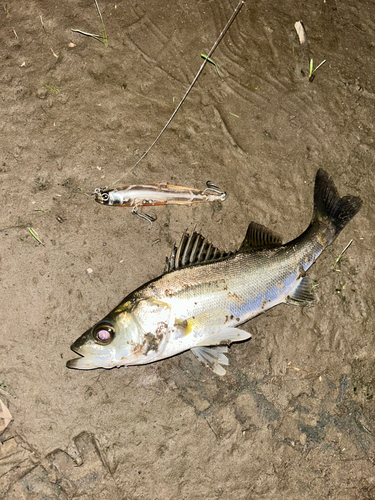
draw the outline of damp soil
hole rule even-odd
[[[109,44],[72,32],[72,28],[100,35],[102,27],[93,1],[6,1],[0,8],[0,178],[2,194],[0,216],[0,397],[15,419],[0,437],[0,497],[6,499],[128,499],[375,499],[375,390],[373,258],[374,238],[374,105],[375,9],[371,0],[247,1],[213,56],[221,77],[209,63],[172,123],[152,151],[135,169],[131,168],[156,137],[184,93],[237,3],[233,0],[195,1],[120,0],[100,3]],[[185,229],[197,229],[220,248],[229,251],[237,249],[251,219],[277,231],[287,242],[305,229],[311,217],[313,182],[317,169],[323,167],[333,178],[341,194],[361,196],[364,207],[308,273],[317,284],[318,303],[310,309],[281,305],[245,325],[253,339],[230,347],[228,373],[220,378],[188,353],[150,365],[109,370],[79,371],[66,369],[72,342],[119,303],[130,291],[162,273],[166,257]],[[151,228],[125,208],[108,208],[95,203],[92,194],[95,188],[139,183],[166,182],[203,189],[208,179],[228,192],[226,202],[185,207],[155,207],[156,221]],[[293,24],[300,19],[305,25],[308,43],[302,50]],[[315,67],[326,59],[309,82],[309,59]],[[334,268],[337,257],[350,240],[352,244]],[[33,228],[42,244],[27,229]]]

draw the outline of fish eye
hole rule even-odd
[[[107,193],[103,193],[101,196],[102,201],[104,202],[108,202],[109,200],[109,194]]]
[[[113,326],[109,323],[105,322],[107,323],[100,323],[94,327],[93,331],[93,335],[95,342],[101,345],[106,345],[110,343],[111,343],[114,338],[115,334],[115,330]]]

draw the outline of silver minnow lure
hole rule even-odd
[[[224,366],[228,364],[225,345],[251,337],[248,332],[236,327],[269,309],[284,302],[307,305],[313,302],[312,283],[305,274],[325,249],[360,209],[362,202],[358,197],[348,196],[340,198],[332,180],[325,171],[320,169],[316,176],[314,194],[314,209],[311,223],[303,233],[291,242],[283,245],[280,236],[258,224],[251,222],[244,240],[238,251],[232,254],[225,254],[212,247],[200,234],[184,235],[179,246],[174,248],[167,262],[165,273],[134,291],[105,317],[76,340],[70,348],[81,357],[66,362],[69,368],[83,369],[106,368],[151,363],[177,354],[190,349],[202,361],[220,375],[225,373]]]
[[[147,206],[168,205],[172,204],[183,205],[189,205],[193,203],[217,201],[224,201],[226,196],[225,192],[220,191],[216,185],[208,181],[204,190],[197,190],[199,189],[171,185],[167,183],[158,183],[142,185],[136,185],[126,186],[120,189],[102,189],[98,188],[94,190],[95,199],[98,203],[109,206],[125,206],[132,207]]]
[[[190,205],[194,203],[210,202],[215,201],[224,201],[226,197],[226,193],[220,190],[216,185],[209,181],[207,181],[205,190],[201,190],[180,186],[171,185],[167,183],[157,183],[141,185],[134,185],[126,186],[120,189],[104,189],[96,188],[94,191],[95,201],[103,205],[111,206],[132,207],[132,213],[149,222],[152,228],[152,223],[156,220],[156,216],[140,213],[138,207],[149,206],[172,205]]]

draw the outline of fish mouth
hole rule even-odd
[[[94,353],[85,353],[86,349],[85,348],[86,342],[90,334],[91,329],[86,332],[73,343],[69,348],[80,357],[74,359],[68,360],[66,364],[67,368],[84,370],[88,370],[100,368],[113,368],[112,358],[112,354]]]
[[[68,360],[66,364],[67,368],[78,369],[91,369],[98,368],[97,364],[93,364],[90,360],[90,356],[85,356],[80,352],[80,348],[82,344],[81,338],[80,338],[72,344],[70,348],[74,353],[79,355],[79,357],[74,359]]]
[[[80,353],[81,348],[86,342],[88,332],[85,332],[82,336],[77,339],[70,347],[70,348],[74,353],[79,355],[80,357],[73,359],[67,361],[66,365],[68,368],[79,369],[89,369],[97,367],[95,366],[88,367],[89,363],[88,362],[89,360],[85,358],[84,354]]]
[[[68,360],[66,364],[67,368],[85,370],[89,370],[98,368],[102,368],[96,364],[93,363],[93,361],[90,361],[90,356],[81,356],[81,357],[69,360]]]
[[[68,360],[66,364],[67,368],[85,370],[90,370],[100,368],[112,368],[111,357],[109,356],[101,356],[88,354],[84,355],[74,348],[74,343],[71,348],[79,357],[69,360]]]

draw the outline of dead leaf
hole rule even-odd
[[[12,417],[8,409],[5,405],[0,398],[0,433],[4,431],[12,420]]]
[[[306,34],[302,23],[301,21],[297,21],[294,26],[296,31],[299,38],[299,41],[301,45],[305,44],[307,40]]]

